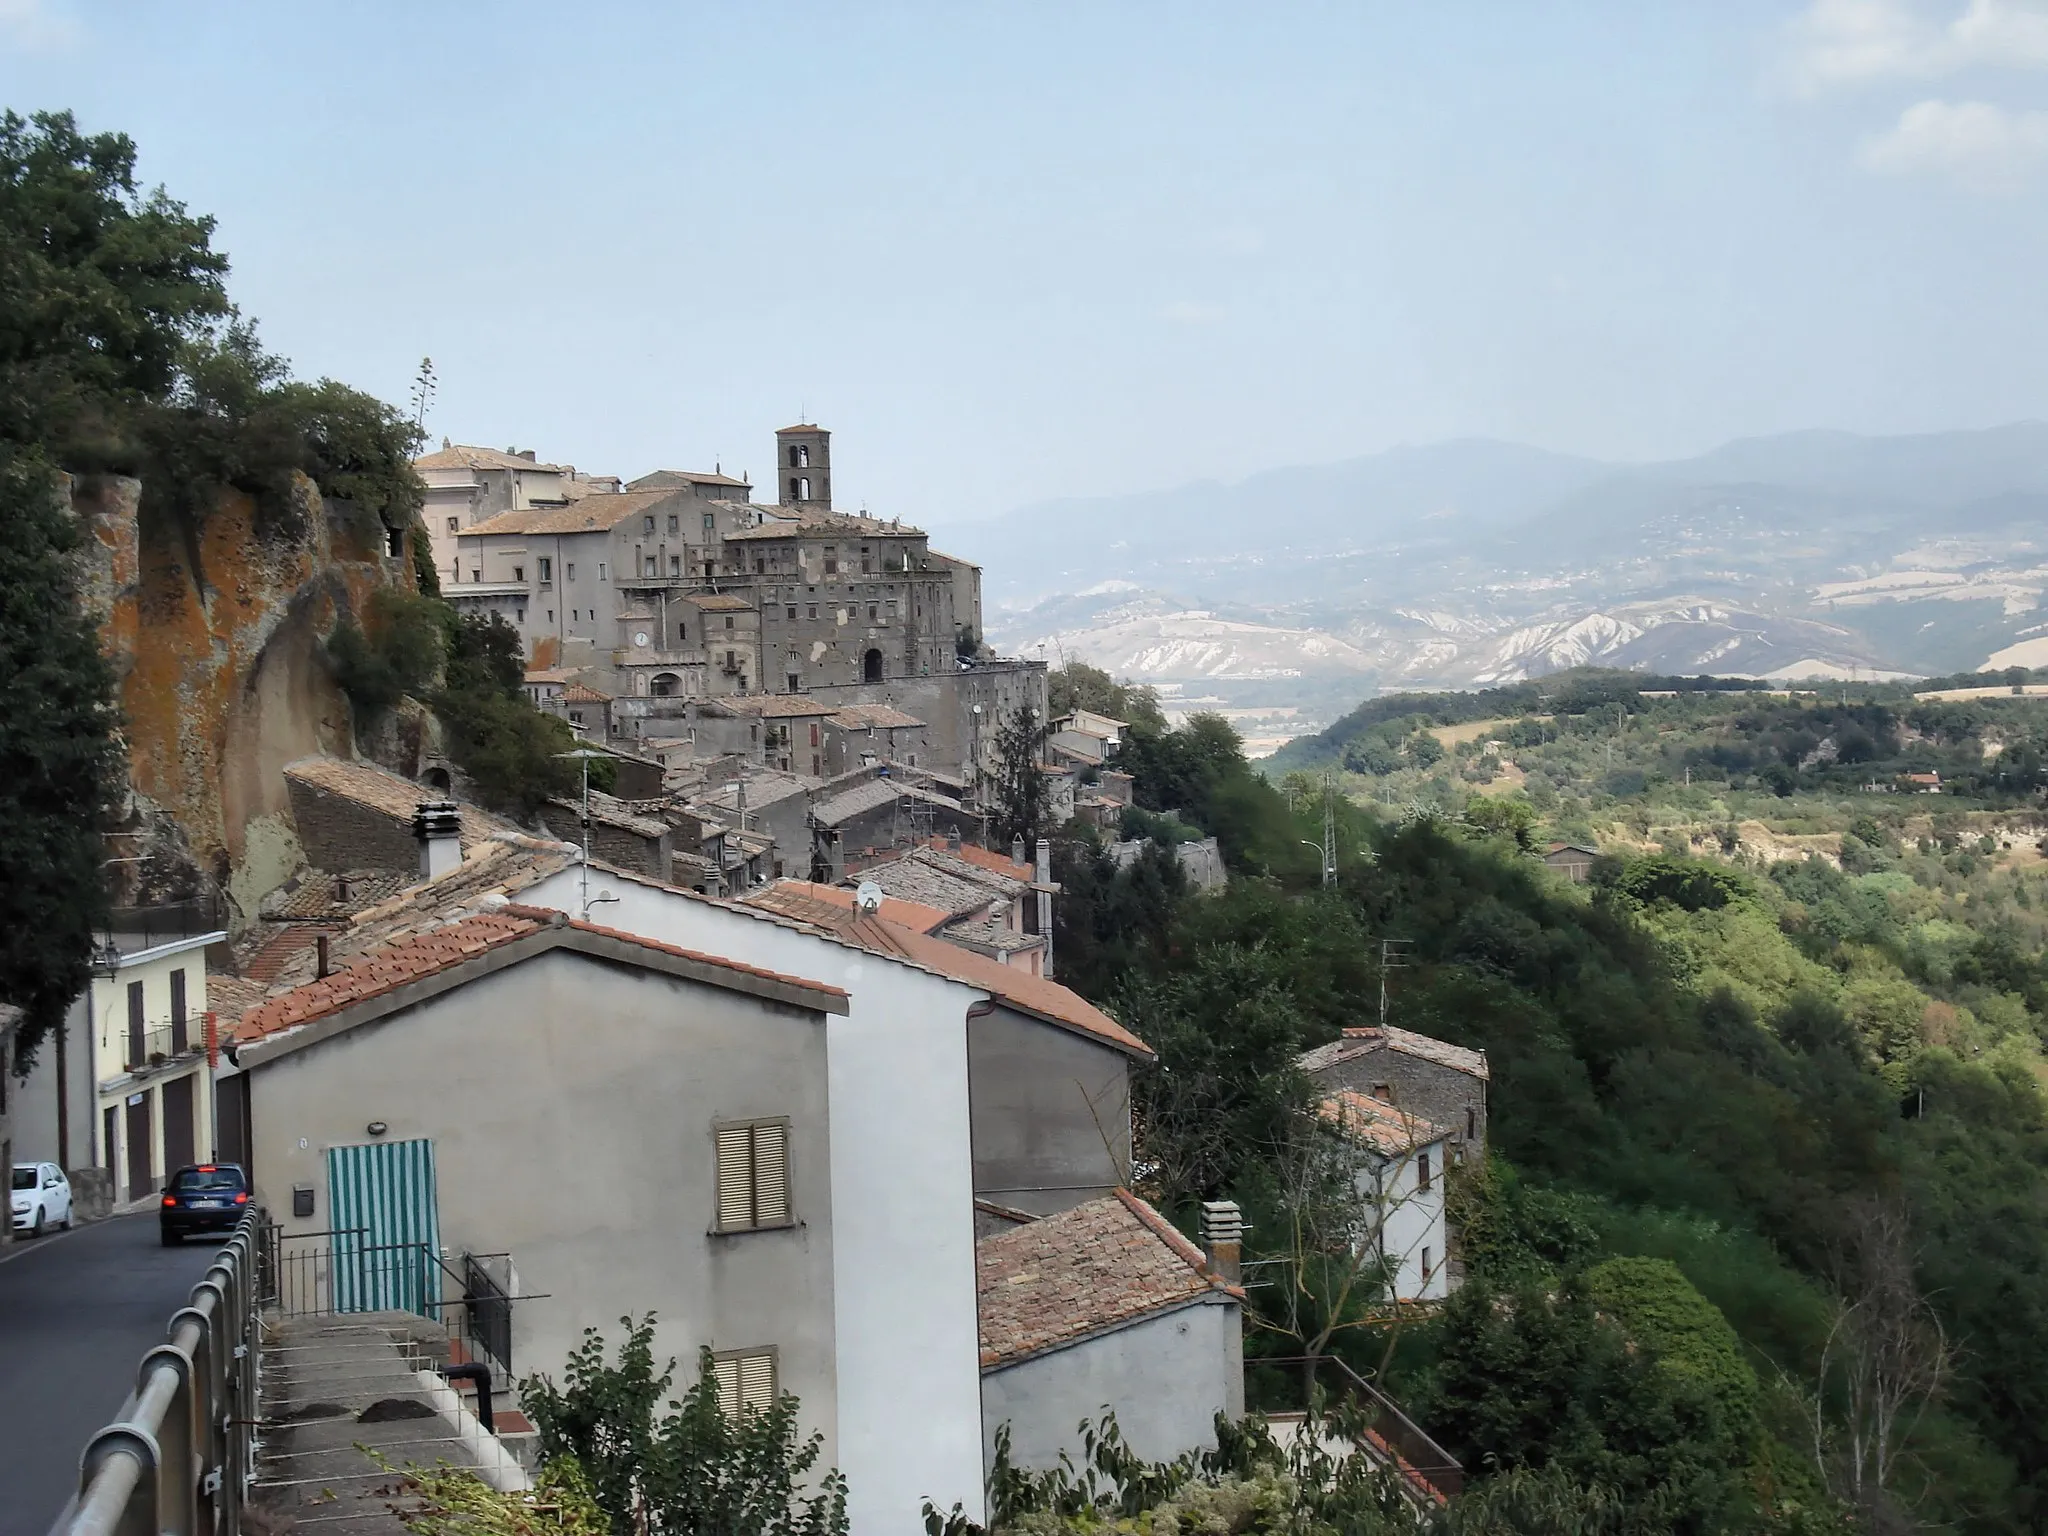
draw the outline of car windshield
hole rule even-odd
[[[243,1179],[240,1171],[230,1168],[199,1168],[182,1171],[176,1177],[173,1188],[180,1192],[219,1191],[237,1191],[243,1188]]]
[[[37,1187],[37,1176],[35,1167],[16,1167],[12,1171],[12,1190],[30,1190]]]

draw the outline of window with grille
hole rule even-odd
[[[721,1411],[731,1418],[772,1409],[777,1395],[776,1352],[771,1348],[720,1353],[714,1356],[714,1369]]]
[[[788,1226],[791,1221],[787,1161],[788,1121],[770,1120],[718,1127],[715,1133],[717,1164],[716,1231],[729,1232]]]

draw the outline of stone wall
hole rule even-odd
[[[419,845],[410,820],[401,820],[373,807],[295,778],[288,779],[289,814],[296,825],[299,843],[311,867],[332,872],[382,870],[405,873],[417,872],[420,862]]]
[[[1451,1134],[1454,1154],[1476,1160],[1484,1157],[1487,1133],[1486,1085],[1483,1080],[1456,1069],[1384,1047],[1328,1068],[1314,1076],[1326,1090],[1345,1086],[1368,1096],[1385,1097],[1399,1110],[1418,1116]],[[1383,1085],[1388,1091],[1383,1095],[1377,1092]]]

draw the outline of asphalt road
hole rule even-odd
[[[216,1244],[200,1238],[171,1249],[161,1247],[153,1214],[117,1218],[0,1248],[0,1536],[44,1536],[75,1488],[80,1454],[91,1435],[112,1419],[133,1386],[142,1355],[165,1337],[167,1324],[210,1264]]]

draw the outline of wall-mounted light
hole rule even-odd
[[[388,1127],[384,1121],[371,1121],[366,1128],[367,1134],[373,1137],[380,1137],[386,1134]]]

